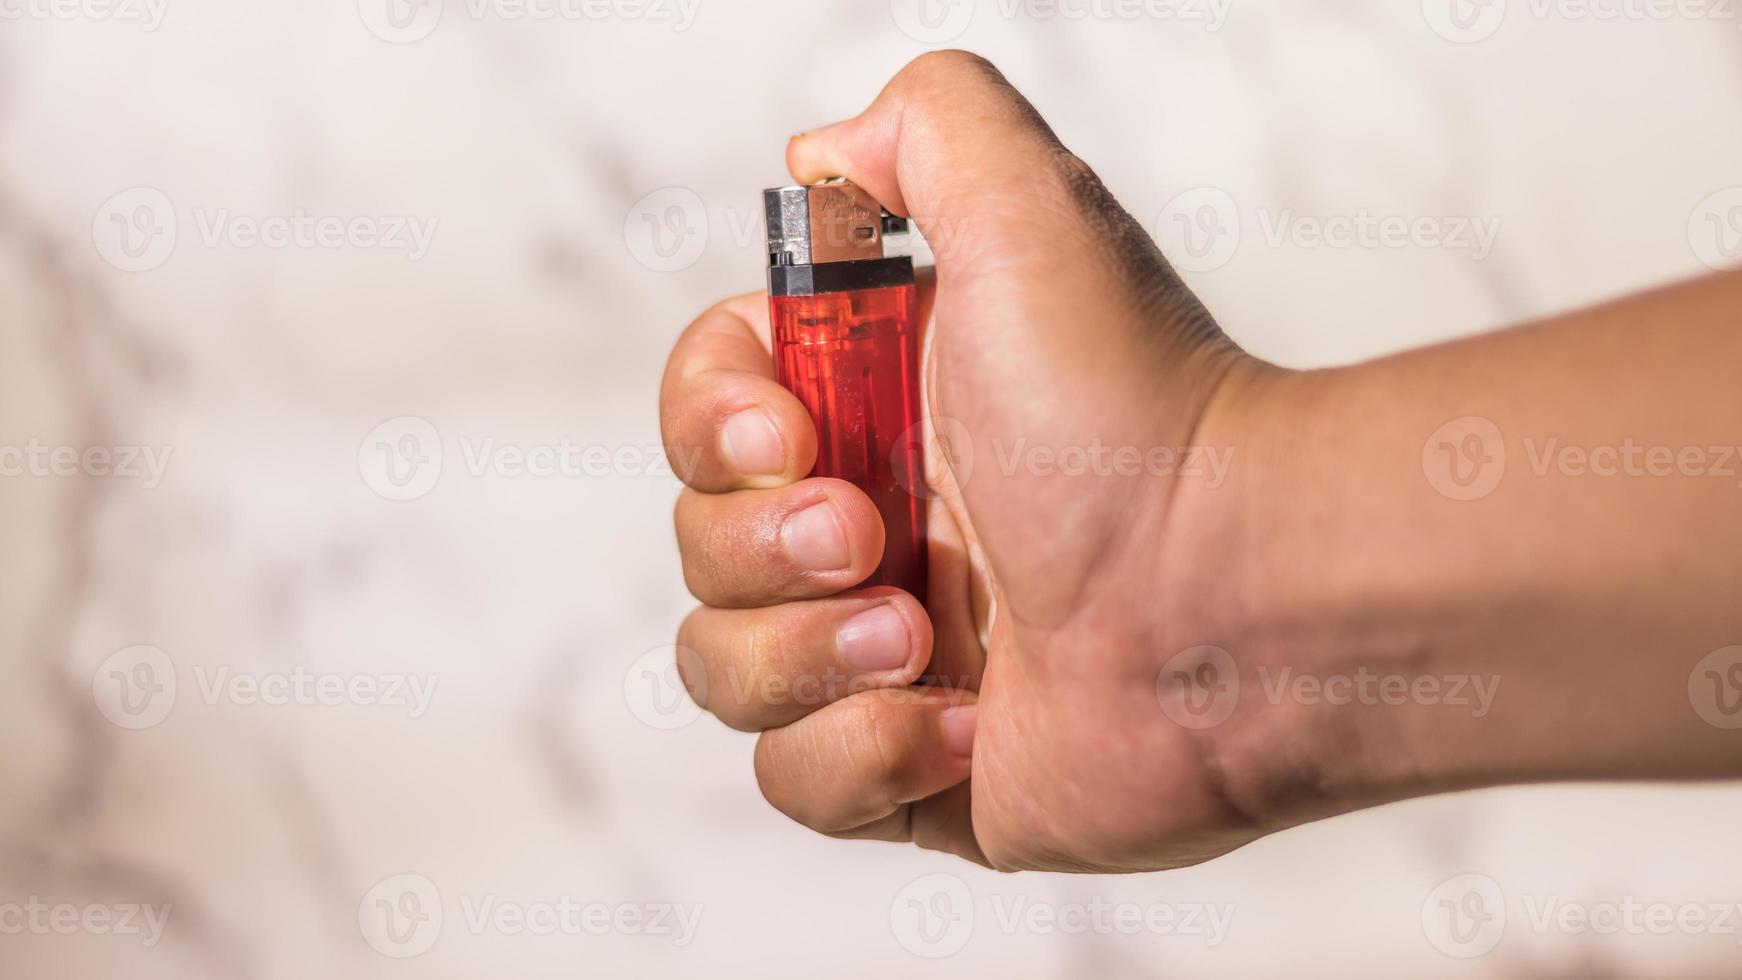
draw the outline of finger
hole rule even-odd
[[[817,478],[772,490],[745,490],[727,494],[707,494],[685,489],[676,506],[676,528],[686,583],[693,595],[708,606],[742,608],[831,595],[863,582],[877,567],[883,554],[884,531],[880,515],[865,493],[845,481]]]
[[[729,726],[744,731],[760,731],[789,724],[830,703],[866,690],[909,686],[922,674],[928,661],[932,639],[931,623],[917,599],[897,589],[881,587],[830,598],[752,610],[699,608],[686,619],[679,632],[679,645],[697,654],[682,666],[685,685],[700,704]]]
[[[660,407],[662,437],[674,470],[685,483],[701,492],[716,493],[752,487],[778,487],[801,479],[814,465],[816,442],[814,426],[799,400],[774,380],[774,368],[766,341],[768,316],[765,295],[758,292],[723,302],[702,315],[683,333],[670,356],[662,384]]]
[[[829,834],[847,834],[889,818],[904,805],[936,795],[969,778],[977,709],[972,692],[942,688],[919,687],[865,692],[831,704],[786,727],[763,733],[754,754],[757,778],[763,794],[774,807],[805,826]]]

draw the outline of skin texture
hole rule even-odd
[[[1742,445],[1742,388],[1724,375],[1742,360],[1742,278],[1724,275],[1543,324],[1333,372],[1286,372],[1240,352],[1181,283],[1147,235],[989,63],[961,52],[938,52],[909,64],[859,117],[793,139],[787,161],[799,182],[844,175],[920,226],[938,254],[936,280],[922,282],[927,413],[950,422],[951,446],[930,458],[932,589],[924,604],[893,589],[852,590],[877,564],[883,528],[868,498],[845,482],[808,478],[817,438],[799,402],[774,382],[764,295],[736,297],[703,314],[677,341],[661,390],[662,431],[687,485],[675,514],[687,585],[703,604],[681,626],[679,668],[696,700],[732,727],[759,733],[755,776],[774,807],[823,834],[915,843],[1005,870],[1144,871],[1202,862],[1277,829],[1375,803],[1457,788],[1542,779],[1735,776],[1742,768],[1742,738],[1695,711],[1689,684],[1701,658],[1742,638],[1742,493],[1734,476],[1599,477],[1540,459],[1546,445]],[[1460,482],[1497,445],[1509,460],[1496,487]]]

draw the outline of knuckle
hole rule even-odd
[[[733,659],[732,669],[746,675],[753,680],[780,675],[783,671],[785,646],[781,631],[776,624],[763,621],[748,626],[744,631],[739,652]]]
[[[852,705],[852,713],[845,723],[849,745],[855,746],[859,757],[856,762],[863,770],[872,775],[875,784],[887,792],[897,785],[908,768],[916,749],[912,728],[908,723],[909,713],[904,709],[906,705],[873,691],[863,693],[845,703]]]
[[[706,606],[691,610],[680,623],[677,633],[676,644],[679,648],[694,650],[704,649],[700,640],[705,628],[705,621],[708,615]]]
[[[1104,186],[1098,175],[1086,161],[1061,145],[1057,147],[1050,160],[1053,171],[1073,197],[1084,199],[1098,198],[1104,194]]]
[[[714,688],[705,639],[707,607],[700,607],[690,612],[680,624],[676,640],[676,667],[679,679],[694,702],[705,710],[711,710],[711,693]]]
[[[791,781],[781,748],[781,738],[773,733],[765,732],[758,738],[753,758],[753,770],[758,789],[766,801],[778,811],[797,822],[811,827],[804,799],[791,795],[790,789]]]
[[[680,494],[674,509],[673,519],[683,577],[688,591],[695,597],[705,603],[709,600],[711,591],[707,563],[707,527],[711,522],[697,520],[699,504],[695,490],[684,489]]]
[[[719,466],[717,432],[732,409],[732,402],[744,400],[737,391],[704,376],[685,380],[662,398],[661,433],[665,453],[675,474],[687,485],[708,484],[717,480]]]
[[[685,490],[680,494],[676,515],[679,551],[686,585],[693,596],[709,606],[730,606],[756,583],[743,581],[743,570],[755,568],[756,556],[767,552],[743,526],[743,522],[697,491]]]
[[[747,720],[751,716],[761,717],[776,713],[787,706],[789,700],[784,683],[787,667],[786,641],[777,625],[759,621],[745,630],[736,654],[725,669],[732,675],[734,691],[744,692],[741,699],[750,703],[736,705]]]
[[[760,732],[791,719],[794,686],[788,674],[792,657],[790,640],[781,625],[760,613],[734,619],[728,635],[718,633],[708,640],[694,639],[703,643],[700,661],[706,665],[707,703],[703,706],[729,728],[744,732]]]
[[[982,79],[1002,79],[1002,75],[992,62],[978,54],[960,49],[945,49],[924,53],[913,60],[902,73],[920,79],[959,83],[965,80]]]

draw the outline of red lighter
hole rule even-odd
[[[925,602],[927,577],[926,510],[919,379],[919,328],[912,258],[884,256],[884,235],[906,233],[906,220],[888,214],[864,191],[843,179],[766,191],[772,343],[777,379],[797,396],[811,414],[818,436],[818,457],[811,475],[844,479],[865,491],[881,513],[885,530],[884,554],[878,570],[863,585],[895,585]]]

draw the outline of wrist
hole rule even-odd
[[[1225,404],[1221,423],[1242,446],[1226,502],[1204,513],[1205,524],[1240,522],[1222,531],[1242,600],[1225,628],[1240,658],[1243,700],[1252,700],[1241,740],[1252,746],[1256,806],[1287,821],[1304,805],[1325,812],[1448,790],[1548,780],[1720,776],[1737,772],[1739,742],[1701,717],[1690,703],[1690,672],[1705,654],[1736,640],[1695,616],[1680,614],[1652,565],[1669,552],[1645,523],[1665,510],[1621,495],[1674,492],[1674,487],[1602,485],[1514,465],[1488,496],[1464,501],[1437,483],[1423,453],[1451,419],[1490,415],[1510,437],[1572,431],[1524,388],[1460,372],[1464,349],[1452,348],[1320,373],[1267,373]],[[1527,456],[1516,440],[1503,448],[1515,461]],[[1604,497],[1605,514],[1588,513]]]
[[[1231,372],[1204,415],[1198,441],[1231,452],[1233,463],[1221,485],[1187,487],[1170,519],[1168,568],[1191,567],[1208,584],[1210,601],[1198,601],[1195,642],[1226,650],[1237,671],[1238,705],[1225,722],[1204,733],[1204,744],[1228,782],[1223,788],[1233,808],[1272,829],[1403,797],[1494,781],[1490,763],[1458,749],[1477,745],[1506,694],[1507,679],[1490,663],[1465,659],[1454,622],[1440,621],[1442,584],[1421,573],[1424,555],[1400,555],[1366,522],[1378,499],[1412,493],[1409,468],[1371,460],[1370,425],[1351,419],[1351,388],[1365,383],[1355,370],[1294,373],[1252,361]],[[1422,482],[1417,460],[1409,459],[1415,481]]]

